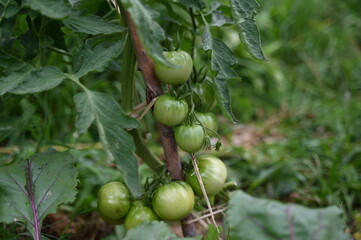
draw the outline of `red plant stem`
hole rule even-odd
[[[39,226],[39,220],[37,214],[37,210],[35,205],[34,192],[33,184],[31,176],[31,169],[30,160],[27,160],[27,180],[28,192],[28,196],[30,200],[34,219],[34,225],[36,238],[34,239],[39,240],[40,240],[40,235],[41,237]]]
[[[153,99],[163,94],[163,92],[160,81],[156,75],[154,68],[154,63],[152,59],[148,56],[145,50],[140,41],[137,31],[136,27],[130,15],[127,11],[123,11],[128,28],[129,33],[132,40],[133,45],[138,65],[139,70],[140,70],[146,85],[146,97],[148,104]],[[158,122],[157,126],[160,133],[163,149],[166,161],[167,168],[172,178],[179,180],[184,180],[184,175],[182,169],[181,163],[178,152],[178,148],[174,137],[174,133],[171,127],[168,127],[159,123]],[[182,226],[183,234],[188,237],[196,235],[195,226],[194,224],[188,224],[184,223]],[[194,218],[190,215],[183,220],[188,221]]]

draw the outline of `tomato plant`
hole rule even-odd
[[[155,103],[154,108],[154,115],[157,121],[167,126],[176,126],[183,122],[184,120],[187,116],[189,110],[187,102],[185,99],[177,99],[174,97],[168,94],[164,94],[159,97],[158,98]]]
[[[182,124],[175,128],[175,138],[177,143],[180,148],[187,152],[192,153],[199,152],[197,151],[201,150],[204,145],[205,141],[205,134],[203,128],[198,124],[188,125]]]
[[[194,195],[193,191],[191,187],[188,183],[181,181],[177,181],[175,182],[171,182],[167,184],[163,185],[156,190],[152,199],[152,203],[154,211],[164,220],[173,221],[177,221],[182,219],[186,217],[193,209],[195,201]]]
[[[216,95],[213,88],[212,84],[208,81],[206,80],[201,81],[203,82],[192,82],[192,86],[193,98],[196,111],[201,112],[210,112],[215,107],[217,102]]]
[[[129,191],[123,183],[119,182],[109,182],[101,187],[98,193],[97,204],[98,210],[102,218],[107,222],[113,224],[121,224],[123,221],[123,217],[128,213],[130,206]]]
[[[124,222],[124,226],[126,230],[127,231],[132,228],[136,227],[144,222],[151,221],[155,221],[159,220],[159,218],[157,214],[150,208],[144,205],[145,204],[141,201],[135,201],[130,205],[132,205],[128,213],[125,218]]]
[[[200,112],[196,112],[195,114],[198,121],[199,119],[200,123],[202,123],[203,126],[207,128],[206,131],[209,136],[215,136],[218,129],[218,121],[216,117],[213,113],[209,112],[204,113]],[[209,129],[211,130],[208,130]]]
[[[179,50],[180,51],[175,51],[163,52],[163,56],[172,64],[176,66],[170,67],[164,65],[160,63],[155,65],[155,71],[158,77],[162,82],[170,84],[181,84],[187,81],[190,76],[192,72],[193,66],[193,62],[191,56],[187,52]]]
[[[199,165],[198,163],[199,170],[206,192],[209,197],[214,196],[219,193],[222,189],[227,177],[227,169],[223,161],[216,157],[209,155],[204,155],[199,157],[198,158]],[[186,174],[186,182],[190,184],[194,191],[197,196],[204,197],[199,183],[195,173],[194,169]]]

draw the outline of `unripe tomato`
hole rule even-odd
[[[122,218],[128,213],[130,206],[129,195],[129,191],[123,183],[119,182],[109,182],[101,187],[98,193],[97,204],[100,215],[103,219],[105,221],[112,224],[122,224]]]
[[[184,99],[177,99],[172,96],[168,94],[164,94],[164,95],[159,96],[155,103],[154,108],[154,115],[157,121],[167,126],[176,126],[183,122],[184,120],[187,116],[189,110],[187,101]]]
[[[194,193],[190,185],[185,182],[181,181],[176,181],[164,185],[158,188],[155,192],[152,199],[152,203],[154,211],[159,215],[162,219],[170,221],[177,221],[182,219],[189,215],[193,209],[195,201]]]
[[[181,84],[187,81],[190,76],[192,72],[193,66],[193,62],[191,56],[187,52],[183,51],[171,51],[167,52],[163,52],[163,56],[171,63],[177,66],[177,68],[173,68],[163,65],[159,63],[155,64],[155,70],[156,74],[160,80],[165,83],[172,84]]]
[[[155,221],[159,220],[159,218],[155,212],[150,208],[144,205],[144,203],[140,201],[136,201],[134,202],[133,202],[131,207],[125,219],[124,224],[125,230],[127,231],[132,228],[134,228],[144,222],[151,221]]]
[[[200,174],[206,191],[208,196],[211,197],[219,193],[222,189],[225,183],[227,176],[227,169],[223,161],[216,157],[209,155],[206,155],[198,157],[198,165]],[[197,196],[204,197],[199,183],[196,175],[194,169],[192,171],[186,174],[186,182],[190,184],[194,191]]]
[[[205,113],[197,112],[195,113],[198,120],[202,123],[204,127],[208,128],[216,132],[217,132],[218,128],[218,121],[216,117],[213,113],[209,112]],[[209,130],[206,130],[207,134],[210,136],[215,136],[216,134]]]
[[[204,145],[205,138],[205,134],[202,127],[201,126],[197,124],[192,124],[194,125],[180,125],[174,129],[176,142],[180,148],[187,152],[192,153],[199,152],[197,151],[201,150]]]
[[[201,112],[210,112],[215,106],[217,101],[216,99],[216,95],[214,91],[213,87],[209,81],[202,81],[204,82],[197,83],[193,83],[192,86],[193,95],[193,100],[195,107],[196,111]]]

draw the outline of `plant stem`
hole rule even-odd
[[[40,240],[41,232],[40,233],[39,220],[37,214],[37,209],[35,205],[34,193],[32,177],[31,176],[31,169],[30,160],[27,160],[27,177],[28,195],[29,199],[31,203],[31,206],[33,214],[34,222],[35,236],[35,240]]]
[[[139,38],[136,27],[134,23],[131,18],[130,14],[122,8],[128,26],[128,30],[130,34],[139,68],[145,82],[146,88],[146,95],[147,103],[151,102],[153,98],[155,98],[163,94],[163,90],[160,82],[158,78],[155,73],[154,64],[152,60],[147,54]],[[172,128],[166,126],[159,123],[157,125],[160,134],[163,148],[166,161],[167,168],[170,174],[173,179],[184,180],[184,175],[182,169],[181,162],[179,157],[177,144],[176,144]],[[182,224],[182,229],[185,236],[195,236],[195,224]],[[186,219],[188,222],[192,217],[190,214]]]
[[[148,148],[142,139],[139,133],[136,129],[133,129],[128,132],[132,135],[134,142],[136,146],[136,154],[149,166],[157,173],[160,174],[162,171],[164,165]]]

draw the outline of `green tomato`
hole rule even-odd
[[[125,219],[124,224],[125,230],[127,231],[132,228],[134,228],[144,222],[151,221],[157,221],[160,219],[159,218],[155,212],[150,208],[144,205],[144,203],[140,201],[136,201],[132,203],[132,206],[129,211]]]
[[[189,110],[187,102],[185,99],[177,99],[172,96],[168,94],[164,94],[164,95],[159,96],[155,103],[154,108],[154,115],[157,121],[167,126],[176,126],[183,122],[187,116]]]
[[[158,188],[155,192],[152,199],[152,203],[154,211],[163,219],[169,221],[177,221],[182,219],[189,215],[193,209],[195,201],[194,193],[190,185],[185,182],[181,181],[176,181],[164,185]]]
[[[109,182],[101,187],[98,193],[97,204],[98,210],[103,220],[109,223],[114,224],[120,224],[123,222],[122,219],[128,212],[130,207],[129,195],[129,191],[123,183],[119,182]]]
[[[216,132],[217,132],[218,128],[218,121],[216,117],[213,113],[209,112],[205,113],[197,112],[195,112],[195,114],[198,120],[202,123],[204,127],[208,128]],[[207,129],[206,131],[209,136],[214,136],[217,135],[213,132]]]
[[[192,124],[194,125],[180,125],[174,129],[175,135],[175,139],[179,147],[183,150],[190,153],[194,153],[199,151],[200,150],[201,150],[204,145],[205,138],[205,134],[202,127],[201,126],[197,124]]]
[[[217,101],[216,99],[216,95],[213,88],[212,84],[208,81],[203,81],[199,83],[193,83],[192,85],[193,97],[193,101],[195,106],[195,110],[199,112],[210,112],[215,106]],[[188,100],[189,102],[189,97]]]
[[[198,165],[200,174],[206,191],[208,196],[210,197],[214,196],[219,193],[222,189],[225,183],[227,176],[227,169],[223,161],[216,157],[209,155],[206,155],[198,157]],[[199,183],[196,175],[194,169],[192,171],[186,174],[186,182],[191,185],[196,195],[200,197],[204,197]]]
[[[168,52],[163,52],[163,55],[168,61],[176,66],[176,68],[172,68],[159,63],[155,63],[155,70],[156,74],[160,80],[165,83],[172,84],[181,84],[187,81],[190,76],[192,72],[193,66],[193,62],[191,56],[187,52],[183,51],[170,51]]]

